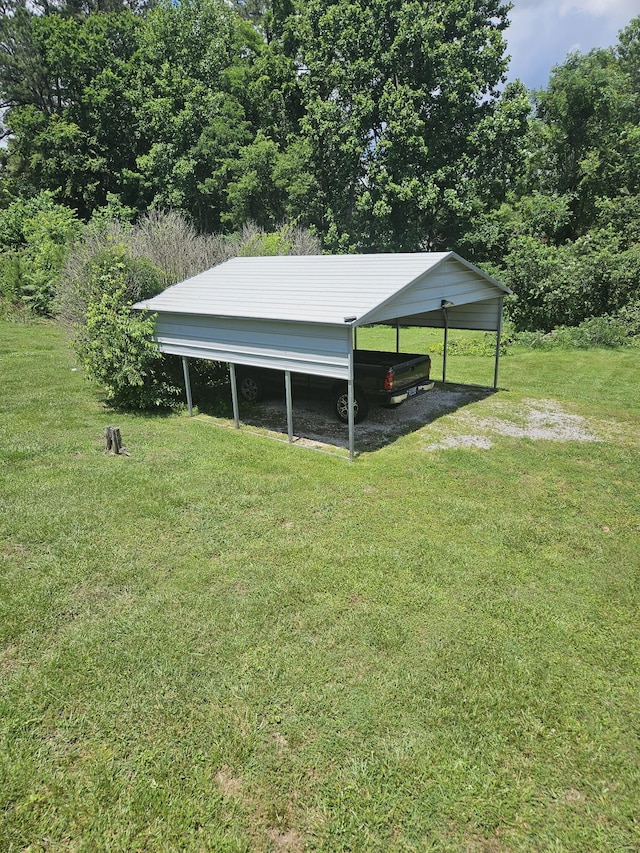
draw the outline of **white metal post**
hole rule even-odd
[[[494,380],[493,388],[497,391],[498,383],[499,362],[501,339],[503,320],[503,304],[504,298],[500,296],[499,303],[499,307],[498,326],[496,334],[496,348],[495,357]]]
[[[442,379],[443,385],[446,381],[447,353],[448,343],[448,319],[447,310],[444,306],[442,310],[444,322],[444,331],[443,354],[443,368]]]
[[[191,390],[188,361],[186,357],[182,355],[182,362],[187,402],[189,416],[191,417],[193,414],[193,410]]]
[[[288,438],[289,442],[293,442],[293,422],[292,399],[291,373],[287,370],[285,373],[285,392],[286,398],[287,420]]]
[[[355,452],[355,432],[354,409],[355,396],[354,389],[354,364],[353,347],[351,344],[349,352],[349,361],[348,368],[349,372],[348,381],[348,421],[349,443],[349,460],[353,463]]]
[[[240,425],[238,396],[236,378],[235,364],[229,363],[230,378],[233,410],[235,428],[239,429]]]

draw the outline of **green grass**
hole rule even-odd
[[[587,417],[604,442],[567,443],[498,437],[490,450],[424,451],[431,430],[455,425],[455,413],[362,456],[354,463],[186,418],[113,414],[82,375],[56,326],[0,324],[0,850],[427,851],[634,851],[640,848],[638,722],[638,476],[640,351],[514,352],[501,361],[501,394],[477,402],[478,413],[526,399],[554,399],[569,412]],[[452,379],[491,382],[492,359],[451,357]],[[130,457],[104,455],[102,433],[106,424],[118,424]]]

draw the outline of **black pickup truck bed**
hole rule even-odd
[[[367,350],[354,350],[354,422],[361,422],[366,416],[371,405],[395,407],[412,397],[430,390],[434,384],[430,379],[431,362],[429,356],[424,354],[387,352]],[[266,390],[273,388],[283,389],[284,379],[281,371],[239,365],[236,370],[238,390],[243,399],[254,403],[262,398]],[[291,373],[293,389],[326,391],[332,395],[335,414],[343,422],[348,422],[348,390],[346,381],[319,376]]]

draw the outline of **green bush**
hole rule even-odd
[[[86,309],[83,321],[75,325],[76,350],[86,373],[105,387],[108,401],[114,406],[131,409],[171,408],[180,404],[182,389],[174,360],[164,358],[152,338],[154,330],[154,318],[130,308],[135,301],[152,296],[162,289],[158,273],[147,260],[130,258],[123,246],[114,246],[101,252],[86,266],[83,299]]]
[[[23,303],[37,314],[46,315],[51,314],[53,300],[69,250],[79,233],[81,226],[73,211],[54,202],[51,193],[42,193],[34,199],[16,201],[0,212],[0,245],[3,249],[3,259],[0,265],[0,296],[14,304]]]
[[[562,348],[569,349],[614,348],[627,345],[633,342],[633,336],[629,333],[629,329],[619,317],[605,316],[591,318],[574,327],[566,326],[561,326],[549,332],[520,332],[515,335],[515,341],[519,344],[532,349],[543,349]]]
[[[622,324],[625,329],[628,336],[632,338],[640,338],[640,299],[630,303],[619,310],[615,316],[618,321]]]

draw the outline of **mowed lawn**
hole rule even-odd
[[[640,561],[640,351],[515,352],[502,359],[500,393],[426,424],[350,464],[339,454],[322,454],[183,415],[127,415],[110,412],[82,373],[56,325],[0,325],[0,851],[488,851],[637,851],[640,847],[638,576]],[[490,445],[432,449],[448,430],[460,435],[469,416],[476,426],[538,401],[549,401],[600,441],[492,434]],[[448,373],[454,381],[492,381],[491,358],[451,356]],[[129,457],[104,454],[104,426],[119,425]]]

